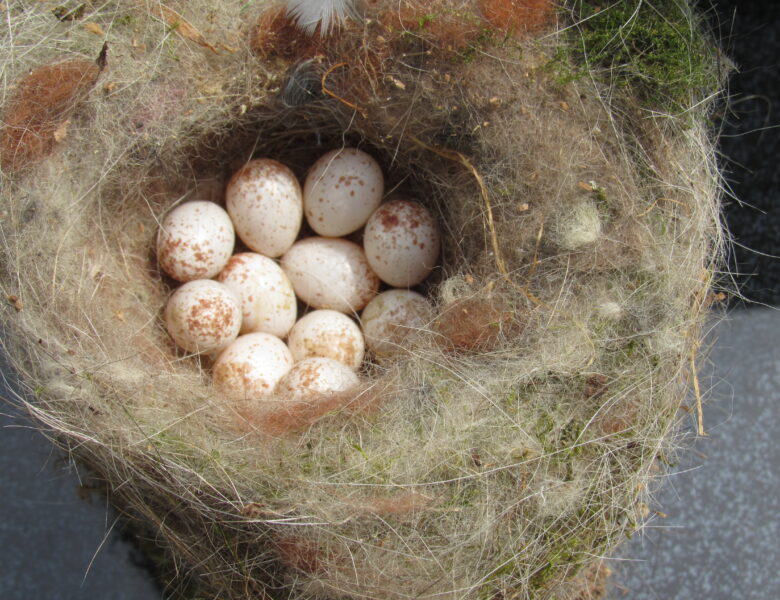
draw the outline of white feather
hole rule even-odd
[[[314,33],[319,25],[320,33],[328,33],[332,27],[342,24],[347,17],[356,17],[356,12],[354,6],[354,0],[287,0],[287,14],[294,18],[299,26],[310,34]]]

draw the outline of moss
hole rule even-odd
[[[611,86],[625,89],[634,94],[649,108],[671,112],[677,112],[689,108],[718,88],[719,78],[713,57],[714,49],[704,35],[695,16],[687,5],[671,0],[629,0],[613,3],[607,8],[602,8],[603,3],[584,0],[570,0],[567,12],[576,25],[569,29],[569,50],[558,53],[553,61],[563,81],[585,76],[589,70],[599,75]],[[566,61],[573,61],[574,67],[567,66]]]
[[[473,482],[465,482],[453,488],[451,497],[446,499],[442,506],[445,509],[454,509],[461,510],[473,506],[478,499],[483,495],[483,491]]]
[[[568,536],[557,540],[553,539],[546,564],[532,577],[530,583],[531,589],[541,590],[545,588],[549,582],[557,578],[558,573],[562,570],[566,570],[570,569],[577,564],[578,560],[583,552],[583,548],[588,548],[592,547],[591,541],[582,539],[576,536]]]
[[[489,47],[503,47],[503,42],[496,38],[495,32],[489,28],[483,27],[473,42],[458,49],[454,56],[451,59],[454,64],[462,63],[463,64],[469,64],[475,61],[479,56],[482,51]],[[505,41],[507,38],[500,38]]]
[[[130,27],[134,25],[135,21],[134,17],[130,14],[125,14],[117,16],[113,21],[112,24],[114,26],[121,26]]]
[[[418,25],[421,30],[425,29],[428,23],[432,22],[437,16],[433,14],[427,14],[422,16],[418,20]]]

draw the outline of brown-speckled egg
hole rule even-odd
[[[241,301],[227,286],[212,280],[196,280],[180,286],[171,296],[166,307],[164,316],[167,330],[177,345],[188,352],[204,353],[217,353],[237,338],[241,324]]]
[[[280,266],[272,259],[256,253],[240,253],[232,256],[224,269],[216,279],[223,283],[241,297],[243,314],[241,333],[260,332],[269,333],[283,339],[294,324],[297,316],[297,302],[292,285]]]
[[[379,280],[369,266],[362,248],[349,240],[318,237],[313,237],[297,241],[281,259],[282,268],[289,278],[298,297],[312,307],[319,309],[331,309],[346,313],[358,312],[376,295],[379,287]]]
[[[226,190],[226,206],[239,237],[250,249],[269,257],[278,257],[288,250],[297,237],[302,221],[302,213],[303,209],[301,188],[294,174],[285,166],[275,160],[267,159],[256,159],[249,162],[231,177]]]
[[[410,287],[422,282],[436,266],[440,250],[440,235],[438,225],[429,211],[418,202],[405,199],[394,199],[380,206],[372,215],[366,225],[364,237],[364,247],[369,265],[381,280],[395,287]]]
[[[293,360],[289,350],[283,341],[272,335],[264,333],[251,333],[239,337],[220,354],[213,367],[213,379],[215,387],[228,397],[240,400],[257,400],[273,393],[277,384],[293,366]]]
[[[343,364],[356,371],[361,365],[365,349],[365,344],[362,332],[356,323],[350,318],[342,313],[331,310],[316,310],[301,318],[293,327],[288,337],[288,346],[296,362],[313,357],[321,357],[330,358]]]
[[[296,363],[288,373],[279,382],[277,390],[278,394],[288,400],[299,401],[311,400],[321,396],[348,392],[358,387],[359,380],[356,374],[348,367],[342,363],[332,359],[323,357],[312,357]]]
[[[157,238],[157,255],[161,268],[177,281],[184,282],[214,277],[223,269],[233,251],[235,240],[234,228],[228,213],[217,204],[207,201],[192,201],[177,206],[164,217]]]
[[[381,293],[366,306],[361,316],[361,323],[367,347],[378,357],[391,356],[402,351],[404,342],[407,342],[431,323],[433,308],[425,297],[411,290],[393,289]]]
[[[306,178],[303,191],[304,209],[307,220],[312,229],[320,235],[330,237],[344,236],[355,231],[364,225],[372,213],[379,205],[384,192],[384,179],[381,169],[375,160],[368,154],[355,148],[344,148],[329,152],[323,156],[313,165]]]

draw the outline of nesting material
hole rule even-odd
[[[44,2],[7,2],[0,60],[5,76],[0,157],[3,172],[0,228],[3,344],[22,381],[22,401],[44,430],[105,478],[110,498],[164,554],[162,573],[171,591],[188,598],[585,598],[603,573],[597,561],[642,524],[649,483],[672,449],[679,409],[694,378],[698,345],[722,246],[719,212],[720,180],[705,119],[720,80],[695,17],[681,3],[664,1],[657,11],[639,2],[627,22],[614,22],[590,3],[501,0],[365,1],[335,6],[318,29],[300,3],[293,3],[306,32],[279,5],[264,1],[100,2],[63,21]],[[442,229],[441,254],[430,277],[416,287],[433,312],[392,343],[392,352],[367,352],[356,389],[350,373],[322,372],[317,377],[345,379],[344,393],[275,393],[249,407],[214,385],[213,358],[178,350],[166,330],[163,309],[176,284],[155,259],[158,226],[175,205],[198,199],[223,205],[230,177],[253,158],[270,158],[288,167],[299,185],[318,156],[345,147],[358,147],[376,159],[385,177],[385,197],[417,198]],[[669,44],[635,45],[643,61],[584,63],[582,49],[642,31],[683,38],[710,79],[676,72],[659,100],[641,66],[665,61],[646,55]],[[641,27],[659,14],[674,27]],[[606,46],[587,56],[611,56]]]
[[[597,241],[602,236],[602,226],[601,217],[596,203],[589,198],[577,202],[572,205],[561,207],[559,214],[555,215],[552,228],[552,239],[558,244],[561,249],[568,251],[575,251],[580,248]]]

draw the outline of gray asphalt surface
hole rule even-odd
[[[653,600],[687,599],[696,600],[774,600],[780,596],[780,412],[780,311],[769,308],[736,312],[716,329],[719,339],[712,352],[708,380],[712,387],[705,409],[706,438],[691,437],[689,449],[681,454],[681,461],[651,507],[667,514],[667,518],[655,518],[642,534],[625,546],[610,564],[614,572],[610,599]]]
[[[145,566],[145,558],[133,543],[121,535],[122,524],[100,494],[88,492],[81,484],[88,478],[40,433],[30,427],[29,421],[9,406],[0,403],[0,536],[0,600],[156,600],[163,596]],[[4,375],[9,373],[4,357],[0,357],[0,367]]]

